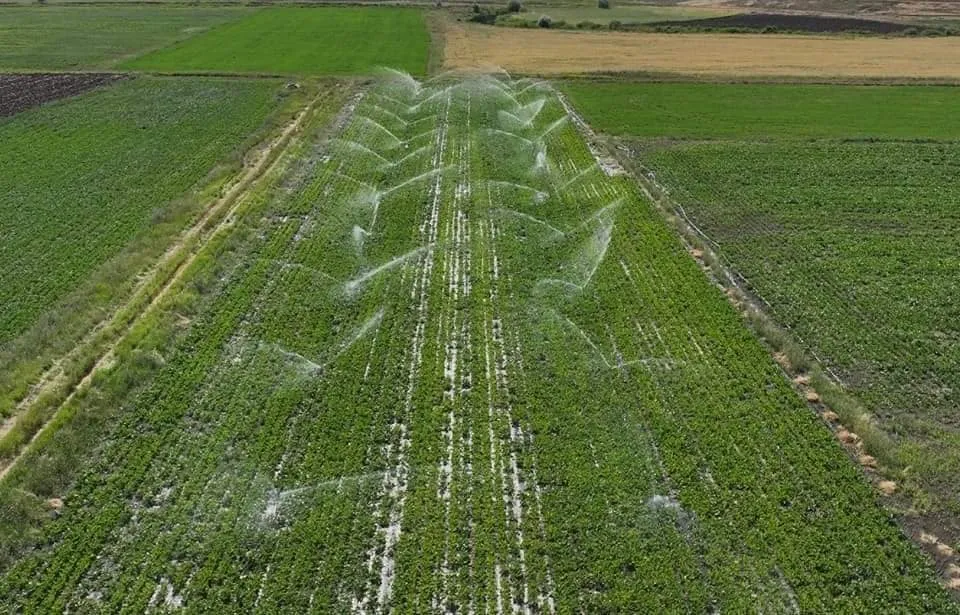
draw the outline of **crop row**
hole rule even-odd
[[[424,85],[397,73],[368,90],[340,135],[305,155],[263,206],[240,265],[230,272],[220,299],[196,321],[144,392],[132,399],[68,494],[58,520],[41,524],[38,548],[10,566],[0,581],[0,592],[24,610],[142,610],[154,607],[275,612],[680,612],[774,610],[861,612],[883,608],[945,612],[952,608],[923,561],[874,502],[869,488],[758,344],[628,180],[603,173],[547,85],[527,80],[443,77]]]
[[[937,510],[957,496],[957,440],[952,418],[960,393],[950,384],[960,378],[958,316],[955,296],[960,253],[951,238],[957,231],[955,171],[960,161],[960,149],[954,144],[920,143],[826,143],[808,145],[756,144],[686,146],[655,154],[648,161],[697,225],[718,244],[723,255],[750,283],[755,293],[765,300],[777,321],[803,340],[880,421],[881,427],[898,436],[898,450],[893,452],[905,466],[913,466]],[[950,533],[958,537],[957,521],[949,521]]]

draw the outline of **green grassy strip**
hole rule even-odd
[[[912,86],[908,87],[763,84],[584,82],[571,80],[562,86],[577,108],[596,130],[612,135],[672,139],[864,139],[955,140],[960,138],[960,101],[955,87]]]

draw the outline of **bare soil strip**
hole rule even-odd
[[[88,386],[98,371],[113,364],[115,350],[140,319],[154,309],[180,281],[187,270],[211,239],[233,226],[235,222],[235,214],[253,185],[276,165],[295,134],[309,118],[318,100],[322,97],[321,93],[300,110],[295,117],[274,139],[256,151],[245,164],[245,170],[222,195],[211,203],[193,226],[186,230],[170,247],[151,270],[144,274],[128,301],[117,308],[111,316],[94,329],[68,354],[58,360],[44,373],[30,392],[18,405],[15,412],[0,428],[0,435],[9,431],[21,415],[46,394],[65,389],[70,391],[58,408],[16,456],[0,469],[0,481],[4,478],[56,415],[79,391]],[[87,351],[103,342],[102,335],[111,336],[90,369],[71,383],[68,366]]]
[[[651,27],[661,27],[666,26],[678,28],[703,29],[739,28],[753,30],[762,30],[768,28],[775,28],[783,31],[820,33],[837,32],[865,32],[877,34],[890,34],[903,32],[914,26],[907,23],[856,18],[820,15],[767,13],[744,13],[740,14],[691,20],[676,20],[651,22],[645,25]]]
[[[92,89],[110,84],[126,77],[124,75],[107,73],[81,73],[47,74],[40,73],[36,74],[0,74],[0,117],[11,116],[29,108],[59,99],[77,95]]]
[[[689,34],[578,32],[492,27],[449,22],[445,36],[444,67],[450,69],[487,69],[501,67],[513,73],[551,74],[628,71],[698,75],[726,75],[780,77],[839,77],[960,79],[960,40],[953,38],[845,38],[808,35]]]

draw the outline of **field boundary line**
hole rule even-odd
[[[246,170],[233,180],[233,185],[207,207],[193,225],[180,235],[136,285],[128,300],[116,307],[111,316],[101,321],[69,352],[58,359],[39,379],[0,428],[0,437],[9,432],[26,412],[46,394],[54,394],[59,388],[69,392],[24,445],[0,470],[0,483],[4,479],[66,405],[82,390],[90,385],[97,372],[112,365],[116,349],[140,320],[157,306],[182,279],[185,273],[211,240],[232,227],[235,215],[253,185],[275,167],[293,139],[294,135],[305,123],[323,96],[323,89],[308,102],[275,138],[264,146],[255,146],[246,153],[255,152],[253,160],[246,164]],[[83,350],[106,344],[97,354],[91,365],[70,383],[65,370],[72,360],[83,354]]]

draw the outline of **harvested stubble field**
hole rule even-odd
[[[960,105],[955,88],[674,84],[634,84],[602,85],[571,83],[567,90],[596,127],[618,133],[692,223],[705,234],[727,264],[742,276],[772,316],[818,358],[860,405],[844,403],[849,420],[870,412],[890,439],[874,452],[889,461],[888,475],[899,483],[904,498],[887,500],[947,570],[960,539],[957,504],[960,499],[960,440],[955,417],[960,404],[960,313],[957,302],[960,275],[958,170],[960,166]],[[923,531],[937,535],[948,549],[940,548]],[[761,120],[747,126],[744,117],[763,113]],[[845,115],[843,105],[860,117]]]
[[[529,74],[554,74],[596,72],[646,72],[707,75],[831,78],[926,78],[960,79],[960,38],[844,38],[807,35],[699,34],[621,33],[613,32],[575,32],[556,30],[504,28],[450,22],[445,29],[444,63],[447,68],[488,70],[499,66],[513,72]]]
[[[130,351],[136,359],[107,368],[0,484],[1,593],[14,609],[40,611],[169,608],[279,612],[747,612],[957,612],[928,565],[875,502],[870,488],[717,289],[711,285],[630,178],[607,175],[596,162],[552,89],[529,79],[447,77],[425,84],[396,73],[353,104],[334,139],[319,127],[294,146],[239,219],[228,250],[220,251],[198,306],[171,305],[169,322],[181,333],[145,335]],[[176,326],[185,310],[193,324]],[[125,386],[135,368],[139,386]]]

